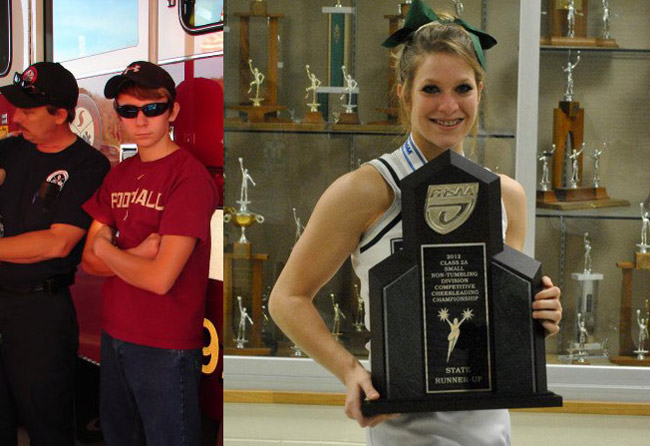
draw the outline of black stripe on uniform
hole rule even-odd
[[[401,184],[401,182],[398,176],[392,167],[387,161],[382,158],[378,158],[378,162],[379,160],[388,170],[396,185],[400,190],[401,188],[400,182]]]
[[[382,237],[396,225],[401,221],[401,211],[396,217],[383,228],[379,234],[366,244],[360,248],[360,253],[363,253],[370,248],[375,244],[380,241]]]

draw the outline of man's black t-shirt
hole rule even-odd
[[[60,153],[45,153],[38,151],[35,145],[20,136],[0,140],[0,167],[6,171],[6,178],[0,189],[0,214],[4,228],[4,237],[16,236],[23,233],[47,229],[53,224],[66,224],[88,229],[92,220],[82,209],[82,204],[89,199],[100,184],[110,167],[108,159],[80,138]],[[75,247],[68,256],[30,264],[20,264],[8,262],[0,262],[0,281],[15,283],[37,283],[55,275],[73,273],[80,262],[84,238]]]

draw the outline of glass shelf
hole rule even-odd
[[[539,218],[558,218],[562,217],[580,219],[601,219],[624,220],[641,220],[640,211],[637,203],[629,206],[578,210],[564,211],[541,208],[536,208],[536,216]]]
[[[233,120],[229,121],[227,120],[224,125],[225,132],[235,132],[284,133],[300,133],[350,135],[348,134],[357,135],[361,134],[368,135],[400,135],[405,133],[401,125],[380,124],[344,125],[340,124],[305,124],[298,122],[275,122],[253,123]],[[478,133],[476,138],[514,139],[516,134],[506,131],[497,131],[486,133]]]
[[[570,51],[579,51],[583,53],[606,54],[606,53],[613,54],[627,55],[650,56],[650,48],[622,48],[600,47],[569,46],[543,45],[539,47],[541,53],[550,53]]]

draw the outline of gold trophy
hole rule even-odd
[[[224,222],[228,223],[232,221],[235,226],[239,227],[241,231],[241,235],[238,243],[249,243],[246,237],[246,228],[256,223],[264,223],[264,217],[261,215],[248,210],[248,204],[252,203],[248,199],[248,185],[249,181],[254,187],[256,184],[248,172],[248,169],[244,168],[243,160],[242,157],[238,158],[242,175],[242,181],[240,191],[240,200],[236,202],[241,206],[236,210],[232,207],[226,207],[224,211]]]
[[[246,228],[258,223],[264,222],[264,217],[249,210],[248,185],[249,181],[255,187],[255,183],[245,166],[240,156],[239,160],[242,177],[240,192],[239,209],[227,206],[224,211],[224,222],[231,223],[240,228],[241,234],[239,240],[233,244],[233,251],[224,253],[224,318],[225,348],[226,354],[247,355],[265,355],[270,353],[270,349],[263,344],[262,331],[264,315],[262,297],[262,286],[263,262],[268,259],[268,254],[253,254],[251,244],[246,237]],[[236,325],[233,321],[240,321]]]
[[[283,122],[277,115],[288,107],[278,104],[278,85],[279,73],[278,69],[279,53],[279,23],[285,14],[268,12],[267,0],[253,0],[250,4],[250,12],[237,12],[233,15],[239,18],[238,28],[239,42],[239,84],[240,96],[238,105],[228,105],[228,109],[235,110],[246,116],[246,120],[250,123]],[[252,66],[250,54],[251,44],[250,27],[264,25],[268,30],[266,70],[264,72]],[[265,82],[264,97],[260,98],[260,86],[263,81]],[[250,98],[249,93],[255,88],[256,93],[254,98]],[[241,122],[239,118],[229,119],[227,120]],[[249,101],[253,101],[253,105],[249,105]]]
[[[319,110],[320,103],[318,103],[317,96],[317,89],[321,86],[322,82],[317,78],[315,74],[310,71],[310,65],[305,65],[307,75],[310,81],[310,86],[305,89],[306,91],[305,99],[309,98],[311,91],[312,97],[311,103],[306,103],[310,107],[310,111],[307,114],[304,121],[305,124],[311,124],[322,125],[324,128],[325,121],[322,114]]]

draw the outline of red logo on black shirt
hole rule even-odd
[[[58,170],[48,175],[46,182],[53,184],[56,184],[59,188],[60,191],[69,177],[67,170]]]

